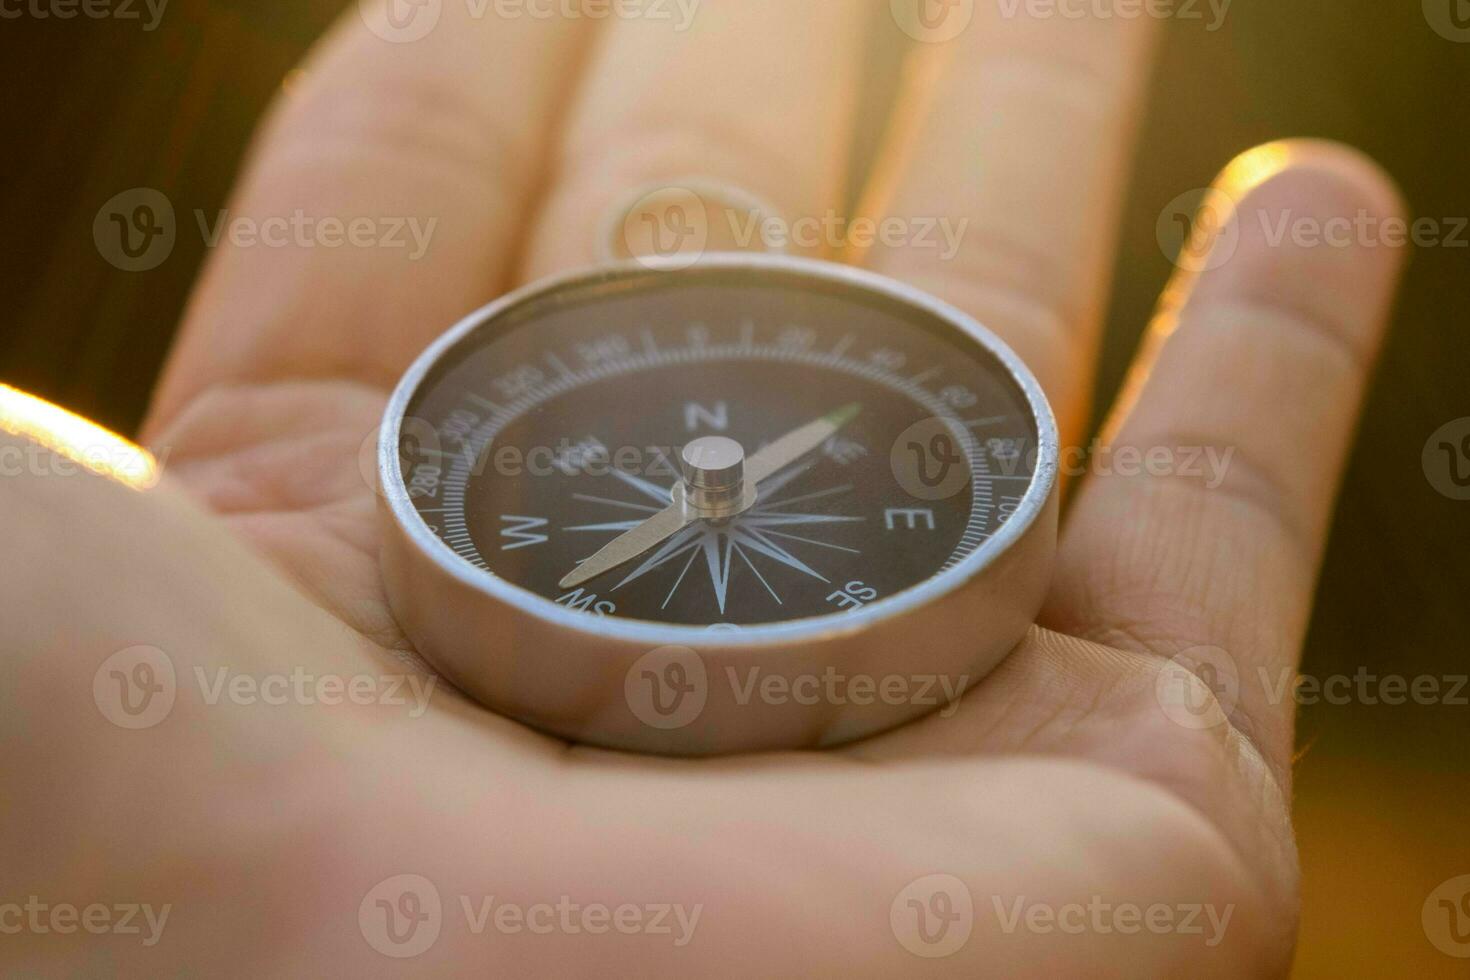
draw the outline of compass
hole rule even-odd
[[[502,713],[566,738],[618,748],[679,754],[816,746],[856,739],[942,706],[991,669],[1020,640],[1041,604],[1055,548],[1057,438],[1051,411],[1031,373],[996,337],[959,311],[903,284],[845,266],[783,257],[726,254],[683,267],[647,259],[562,276],[510,294],[454,326],[416,361],[390,399],[379,441],[384,580],[395,615],[424,657],[461,689]]]

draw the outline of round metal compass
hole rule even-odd
[[[884,729],[937,706],[983,676],[1021,638],[1042,601],[1055,545],[1057,443],[1051,412],[1032,375],[995,337],[962,313],[909,287],[847,267],[798,259],[731,254],[680,269],[647,260],[570,275],[523,289],[468,317],[430,347],[405,375],[388,406],[378,454],[385,516],[384,575],[395,613],[424,656],[457,685],[499,711],[568,738],[639,750],[698,753],[830,744]]]

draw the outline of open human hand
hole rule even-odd
[[[437,221],[421,260],[387,248],[219,247],[204,274],[142,438],[168,451],[164,484],[142,493],[101,477],[4,481],[2,735],[0,853],[7,893],[58,903],[142,903],[170,910],[156,937],[47,928],[3,937],[7,961],[24,971],[302,975],[485,971],[498,975],[1237,975],[1284,971],[1293,947],[1297,868],[1289,820],[1292,705],[1272,684],[1298,657],[1336,486],[1399,270],[1396,251],[1275,239],[1260,214],[1310,220],[1401,211],[1394,189],[1364,158],[1329,143],[1277,143],[1247,153],[1222,173],[1212,203],[1226,224],[1171,285],[1105,433],[1112,451],[1212,447],[1231,461],[1217,486],[1176,472],[1093,473],[1072,488],[1055,584],[1037,629],[954,709],[843,749],[686,761],[618,754],[547,738],[437,687],[391,617],[378,580],[375,499],[358,462],[397,374],[439,330],[514,284],[594,260],[599,216],[632,189],[693,174],[739,183],[795,217],[842,206],[865,32],[889,5],[858,0],[707,2],[684,33],[656,20],[474,16],[472,6],[444,3],[436,27],[412,44],[384,41],[384,22],[350,13],[317,51],[266,127],[232,206],[235,215],[410,216]],[[936,293],[991,327],[1029,363],[1049,393],[1067,446],[1083,434],[1122,191],[1156,25],[1148,20],[1007,18],[987,7],[959,37],[926,51],[867,194],[875,213],[968,220],[956,254],[892,245],[838,255]],[[177,681],[164,717],[122,728],[101,711],[109,657],[135,649]],[[265,678],[305,677],[404,682],[401,699],[290,696],[264,704]],[[1234,683],[1207,685],[1203,664]]]

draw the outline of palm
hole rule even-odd
[[[1287,811],[1291,713],[1250,678],[1294,665],[1334,482],[1396,267],[1383,251],[1275,249],[1246,227],[1232,263],[1179,283],[1110,436],[1120,445],[1234,445],[1244,461],[1216,493],[1175,477],[1091,476],[1075,495],[1043,624],[954,710],[837,751],[695,761],[645,758],[565,745],[441,690],[421,718],[383,703],[339,709],[181,700],[163,725],[119,739],[89,704],[91,674],[110,651],[141,642],[166,650],[185,679],[196,670],[353,676],[427,670],[395,625],[378,582],[374,494],[359,465],[393,378],[431,335],[511,282],[587,259],[595,216],[629,185],[628,162],[563,177],[534,225],[521,221],[536,184],[517,161],[558,141],[571,168],[620,132],[695,127],[713,142],[644,148],[660,171],[724,175],[816,214],[847,166],[839,147],[858,61],[859,3],[720,5],[677,44],[622,24],[593,67],[623,85],[589,86],[565,133],[543,131],[564,101],[562,65],[582,56],[585,24],[475,21],[387,50],[351,17],[279,120],[240,194],[239,213],[284,214],[307,203],[339,216],[396,210],[440,218],[433,252],[416,266],[384,251],[222,249],[205,276],[145,437],[210,519],[167,490],[141,496],[94,480],[14,489],[28,528],[95,527],[74,563],[54,563],[44,534],[21,534],[15,589],[42,576],[83,656],[24,660],[14,687],[63,706],[56,752],[107,809],[120,845],[97,857],[110,887],[170,895],[181,909],[170,948],[136,953],[140,972],[170,964],[376,971],[395,965],[362,942],[357,904],[382,879],[412,871],[450,896],[702,903],[706,915],[688,949],[643,936],[480,936],[448,926],[425,960],[561,976],[611,964],[658,973],[909,975],[924,967],[1063,972],[1117,962],[1126,974],[1280,969],[1290,955],[1296,869]],[[965,305],[1031,363],[1057,406],[1065,445],[1081,434],[1127,128],[1144,76],[1149,24],[1022,20],[953,43],[979,46],[940,74],[928,127],[914,133],[913,175],[889,191],[900,213],[974,215],[969,248],[948,264],[915,249],[874,249],[867,263]],[[1375,173],[1343,150],[1282,147],[1235,192],[1315,215],[1398,206]],[[1196,934],[1008,928],[994,910],[1025,897],[1043,902],[1232,907],[1230,930],[1217,950]],[[973,936],[951,959],[917,959],[898,936],[904,889],[935,874],[954,875],[974,897]],[[1200,645],[1228,649],[1243,679],[1216,725],[1182,725],[1161,703],[1159,676],[1211,693],[1169,657]],[[0,840],[32,840],[79,801],[9,758],[38,788]],[[56,855],[6,847],[16,881],[44,880]],[[1104,83],[1078,106],[1074,80],[1058,67],[1082,54]],[[994,61],[1013,42],[1039,53],[1033,66]],[[990,170],[968,174],[977,132]],[[750,146],[806,148],[798,163]],[[45,650],[53,641],[35,630],[17,639]],[[726,38],[759,38],[729,57]]]
[[[365,772],[345,778],[381,781],[386,761],[371,747],[392,741],[396,758],[416,768],[414,780],[431,782],[431,799],[460,799],[509,766],[521,779],[565,782],[572,799],[592,809],[579,784],[627,795],[644,825],[656,827],[666,806],[716,827],[751,819],[760,833],[720,857],[738,867],[768,861],[818,825],[839,838],[882,827],[889,847],[925,854],[960,827],[977,838],[1012,837],[1040,822],[1059,833],[1027,837],[1024,864],[1045,864],[1087,840],[1087,849],[1177,842],[1143,871],[1132,866],[1115,869],[1117,902],[1167,893],[1266,909],[1290,895],[1290,879],[1266,880],[1261,896],[1234,879],[1234,835],[1263,833],[1251,857],[1274,873],[1291,847],[1281,792],[1259,757],[1226,725],[1186,730],[1159,709],[1157,657],[1119,651],[1038,629],[1002,668],[972,688],[951,717],[936,716],[834,753],[807,752],[720,762],[718,782],[709,780],[710,762],[642,759],[562,743],[440,693],[418,724],[387,724],[352,758]],[[275,568],[260,575],[284,575],[308,599],[352,631],[330,655],[305,638],[287,647],[323,672],[355,662],[354,672],[385,671],[403,660],[428,673],[392,620],[377,572],[375,498],[360,465],[359,450],[372,436],[386,398],[372,389],[327,382],[220,391],[203,399],[156,441],[174,448],[172,472],[254,550],[268,556]],[[441,813],[426,805],[412,816],[435,827],[427,840],[447,850],[420,859],[420,866],[448,862],[484,816]],[[922,859],[907,874],[883,867],[861,876],[868,916],[888,910],[880,900],[926,872]],[[717,875],[674,889],[694,901],[737,891]],[[729,926],[733,937],[798,913],[778,907]],[[945,871],[998,857],[983,847],[978,854],[933,856]],[[866,949],[851,959],[882,975],[896,969]],[[1235,826],[1209,826],[1180,799],[1213,811]],[[518,844],[541,847],[549,860],[563,846],[553,836]],[[891,938],[880,933],[873,945],[890,954]],[[1107,799],[1110,813],[1096,813],[1098,799]],[[1190,955],[1184,943],[1165,957]],[[607,839],[596,846],[618,851],[619,843]],[[350,737],[364,737],[354,718]],[[636,881],[636,868],[618,870]],[[459,764],[437,766],[447,755]]]

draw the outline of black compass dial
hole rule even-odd
[[[423,522],[463,560],[547,601],[590,614],[726,629],[856,610],[918,585],[964,559],[998,529],[1031,485],[1038,428],[1026,397],[1003,364],[977,340],[927,309],[866,288],[775,271],[700,270],[625,273],[533,298],[483,322],[444,353],[420,384],[405,415],[400,450],[406,490]],[[724,504],[692,504],[685,449],[727,438],[759,481]],[[608,570],[567,586],[583,562],[605,549]]]

